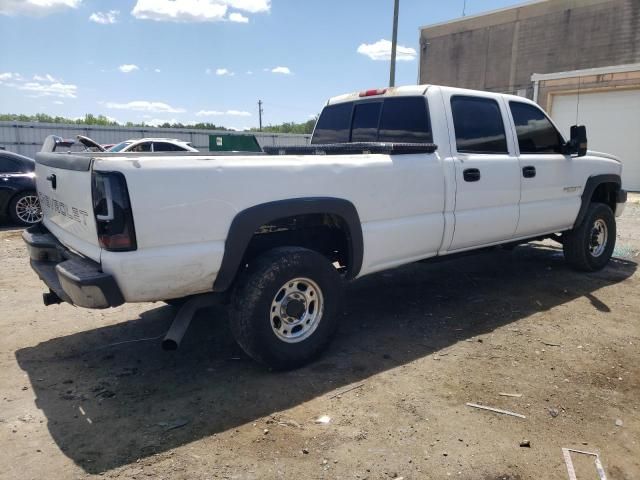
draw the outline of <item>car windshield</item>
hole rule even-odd
[[[110,148],[108,151],[113,152],[117,152],[121,151],[125,148],[133,143],[134,142],[128,141],[124,141]]]

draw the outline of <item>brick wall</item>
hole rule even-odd
[[[640,62],[640,0],[549,0],[489,14],[423,28],[421,34],[420,82],[513,93],[524,88],[532,98],[533,89],[530,78],[533,73],[548,73]]]

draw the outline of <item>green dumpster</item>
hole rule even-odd
[[[240,135],[236,134],[218,134],[214,135],[209,135],[209,151],[231,151],[254,152],[261,152],[262,150],[255,136],[250,134],[244,134]]]

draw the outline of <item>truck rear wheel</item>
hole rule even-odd
[[[616,224],[614,215],[610,207],[601,203],[592,203],[588,208],[587,212],[581,224],[570,231],[563,234],[563,247],[565,258],[570,265],[578,270],[590,272],[599,270],[605,267],[612,256],[616,240]]]
[[[251,262],[247,270],[242,273],[232,294],[230,314],[230,328],[237,342],[250,357],[274,369],[281,370],[297,368],[316,358],[328,344],[337,327],[339,308],[342,292],[342,278],[327,258],[312,250],[294,247],[286,247],[270,250]]]

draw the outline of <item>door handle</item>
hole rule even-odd
[[[524,166],[522,170],[524,179],[525,178],[532,178],[536,176],[536,168],[533,166]]]
[[[475,168],[468,168],[470,169],[465,169],[463,172],[463,177],[465,181],[470,182],[475,182],[479,181],[481,177],[480,170]]]
[[[46,180],[50,182],[51,184],[52,189],[54,189],[54,191],[57,187],[57,179],[55,174],[53,174],[46,177]]]

